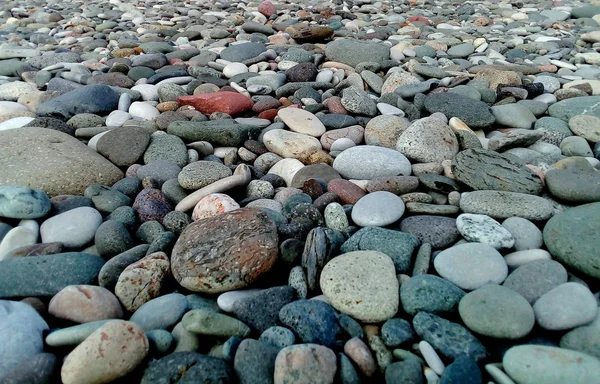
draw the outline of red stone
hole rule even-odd
[[[336,194],[342,204],[354,204],[367,193],[355,184],[347,180],[339,179],[334,179],[329,182],[327,186],[328,191]]]
[[[272,121],[274,120],[277,115],[278,111],[278,109],[270,109],[260,113],[257,117],[262,119],[266,119]]]
[[[178,97],[178,102],[182,105],[191,105],[199,111],[209,115],[215,112],[222,112],[231,115],[238,115],[252,109],[254,102],[248,97],[239,93],[233,92],[216,92],[214,93],[202,94],[190,96],[186,96]]]
[[[275,6],[269,1],[263,1],[258,7],[258,11],[262,14],[268,18],[273,15],[277,13]]]
[[[427,24],[425,25],[430,25],[430,23],[428,19],[424,17],[420,16],[410,16],[406,19],[410,22],[421,22]]]

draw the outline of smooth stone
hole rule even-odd
[[[365,128],[364,135],[365,144],[369,145],[378,146],[395,149],[400,136],[411,124],[409,120],[404,117],[385,115],[375,117],[368,122]]]
[[[96,146],[97,151],[109,160],[114,164],[120,167],[128,167],[136,162],[142,157],[150,142],[150,134],[146,129],[139,127],[125,127],[114,129],[109,131],[101,137]]]
[[[458,308],[461,319],[470,330],[479,334],[490,337],[504,339],[519,339],[530,333],[535,323],[535,318],[533,310],[527,300],[513,290],[498,285],[488,284],[464,296],[461,300]]]
[[[22,247],[29,246],[36,244],[38,237],[38,232],[24,226],[19,226],[8,231],[0,244],[0,261],[2,260],[9,259],[9,255],[14,251]]]
[[[325,302],[320,300],[308,300],[302,299],[289,303],[282,307],[279,313],[279,319],[282,324],[293,330],[296,335],[305,343],[313,343],[323,345],[327,347],[333,346],[335,342],[339,327],[337,322],[336,313],[332,306]]]
[[[342,312],[364,322],[378,322],[386,320],[394,316],[398,309],[399,301],[398,282],[395,276],[395,269],[392,259],[383,253],[375,251],[357,251],[344,254],[333,259],[326,264],[321,273],[320,282],[321,289],[333,307]]]
[[[0,379],[3,379],[8,374],[17,366],[36,355],[43,352],[43,340],[42,332],[48,329],[48,326],[42,317],[29,305],[25,303],[12,301],[0,300],[0,338],[3,342],[0,348]]]
[[[72,285],[66,287],[56,294],[51,300],[48,306],[48,313],[59,319],[64,319],[78,323],[85,323],[99,320],[110,319],[119,319],[123,317],[123,312],[120,304],[117,298],[108,290],[102,287],[90,285]]]
[[[184,295],[177,293],[173,293],[158,297],[145,303],[134,312],[129,321],[137,324],[145,331],[160,329],[168,329],[179,322],[189,307],[187,299]]]
[[[373,43],[352,39],[336,39],[325,46],[325,54],[330,60],[340,62],[355,67],[362,62],[381,62],[388,59],[390,54],[390,50],[388,46],[384,44]]]
[[[70,252],[53,255],[11,259],[0,262],[0,297],[44,297],[53,296],[68,285],[93,284],[104,262],[100,257],[85,253],[75,252]],[[36,274],[31,274],[32,269],[38,271]]]
[[[72,326],[60,329],[54,330],[47,335],[45,339],[46,344],[53,347],[75,346],[78,345],[86,339],[90,335],[103,325],[112,320],[110,319],[106,320],[100,320]]]
[[[591,203],[572,208],[556,215],[547,222],[543,231],[543,238],[547,248],[553,258],[569,267],[592,277],[600,278],[600,260],[592,256],[600,246],[600,222],[596,220],[600,212],[600,203]]]
[[[568,122],[572,117],[580,115],[589,115],[597,117],[600,117],[600,96],[589,96],[587,97],[579,97],[571,98],[559,101],[551,105],[548,109],[548,114],[551,116]]]
[[[490,126],[495,122],[495,118],[491,111],[490,107],[486,103],[464,96],[454,93],[448,92],[428,95],[425,99],[424,107],[431,113],[438,112],[443,113],[447,118],[456,117],[461,120],[471,128],[486,128]]]
[[[58,371],[59,363],[57,358],[54,354],[48,353],[40,353],[22,362],[10,371],[7,375],[2,378],[3,383],[8,384],[16,384],[28,382],[33,383],[51,383],[56,377]]]
[[[376,191],[368,194],[357,201],[352,210],[352,219],[358,226],[387,226],[399,220],[404,213],[404,202],[396,195],[386,191]]]
[[[456,313],[459,301],[464,297],[465,292],[449,281],[434,275],[425,274],[412,277],[401,285],[400,294],[401,301],[404,311],[410,315],[415,315],[419,312],[423,311],[438,315],[443,315]]]
[[[223,213],[232,211],[240,208],[238,203],[228,195],[219,193],[213,193],[202,198],[195,206],[192,213],[192,220],[196,221],[207,218],[216,216]]]
[[[15,117],[8,120],[4,121],[0,123],[0,131],[1,131],[20,128],[24,126],[28,126],[33,120],[34,122],[34,118],[30,117]]]
[[[92,383],[109,382],[120,377],[124,376],[132,371],[141,363],[148,353],[149,349],[148,340],[142,329],[133,323],[119,320],[114,320],[105,324],[93,333],[74,349],[66,358],[61,369],[61,381],[66,384],[77,383]]]
[[[102,222],[102,216],[96,209],[89,207],[79,207],[52,217],[44,221],[40,227],[40,232],[41,238],[43,243],[60,242],[66,247],[71,248],[78,248],[82,247],[91,241]]]
[[[43,217],[50,212],[51,207],[51,203],[46,193],[41,190],[32,189],[27,187],[4,185],[0,187],[0,217],[19,219],[35,219]]]
[[[400,136],[396,144],[395,148],[409,159],[419,163],[428,163],[432,162],[439,163],[447,159],[451,160],[459,151],[459,145],[455,135],[451,128],[446,123],[435,118],[430,117],[418,120],[412,123]]]
[[[303,163],[297,159],[291,158],[285,158],[278,161],[268,170],[267,174],[273,174],[278,176],[282,178],[285,182],[287,187],[291,187],[293,184],[293,180],[295,176],[299,171],[305,167]]]
[[[335,353],[330,349],[320,345],[307,343],[295,345],[284,348],[279,352],[275,361],[274,379],[273,384],[280,384],[293,383],[298,384],[329,384],[333,383],[337,368],[336,357]]]
[[[186,313],[182,319],[182,323],[185,329],[190,332],[201,335],[206,335],[222,337],[229,337],[233,336],[246,337],[250,334],[250,328],[242,322],[236,319],[216,312],[208,309],[195,309]]]
[[[414,236],[407,233],[376,227],[368,227],[360,229],[356,232],[341,246],[340,250],[345,253],[355,251],[365,251],[370,250],[382,252],[390,257],[394,263],[395,267],[398,272],[404,273],[408,272],[411,266],[413,257],[414,250],[418,247],[419,243],[418,239]]]
[[[112,258],[105,263],[98,275],[98,279],[99,285],[111,290],[113,291],[120,275],[127,266],[136,262],[145,256],[149,248],[149,244],[143,244],[134,247]]]
[[[516,217],[534,221],[539,221],[546,220],[554,214],[554,208],[551,202],[546,199],[536,196],[528,194],[512,192],[485,190],[479,190],[481,191],[465,192],[461,194],[460,205],[461,210],[466,213],[485,215],[498,219],[506,219]]]
[[[596,142],[600,142],[600,118],[594,116],[586,115],[579,115],[571,118],[568,123],[571,130],[577,135],[584,138],[589,141],[594,143]]]
[[[426,382],[423,376],[423,369],[418,359],[410,358],[403,361],[391,363],[385,370],[385,379],[386,383],[400,383],[423,384]]]
[[[98,184],[111,185],[123,178],[123,172],[114,165],[74,137],[58,131],[44,128],[26,127],[20,129],[0,132],[0,145],[3,149],[0,155],[0,162],[4,165],[0,170],[0,185],[21,185],[44,190],[50,197],[67,194],[81,195],[89,184]],[[30,149],[23,152],[24,146]]]
[[[236,351],[233,366],[241,384],[259,384],[272,382],[273,378],[273,374],[275,367],[275,361],[279,351],[277,347],[264,342],[251,339],[245,339],[239,345]]]
[[[532,249],[538,249],[542,247],[543,243],[542,232],[535,224],[528,220],[520,217],[510,217],[502,222],[502,226],[506,228],[512,235],[515,241],[514,248],[516,251],[520,251]]]
[[[126,227],[121,223],[115,220],[109,220],[100,224],[95,232],[94,239],[97,251],[100,256],[108,259],[121,253],[124,252],[133,247],[133,241]]]
[[[447,279],[462,289],[467,290],[474,290],[488,283],[501,284],[506,278],[508,274],[508,268],[506,263],[501,254],[495,249],[489,245],[480,243],[467,243],[457,245],[440,252],[434,260],[434,265],[435,269],[442,277]]]
[[[84,113],[102,114],[110,112],[117,109],[120,95],[110,87],[106,85],[98,84],[88,85],[75,89],[43,103],[38,107],[37,112],[38,116],[55,117],[61,119],[68,119],[77,114]]]
[[[567,282],[545,293],[537,300],[533,306],[537,323],[543,328],[549,330],[564,330],[571,329],[578,326],[587,324],[594,320],[598,312],[598,306],[595,298],[591,291],[582,284],[571,282]]]
[[[400,224],[400,231],[412,234],[423,243],[429,243],[435,249],[444,248],[452,244],[459,238],[460,234],[456,226],[456,221],[454,218],[431,215],[417,215],[410,216],[402,220]]]
[[[535,303],[541,296],[553,289],[567,282],[568,278],[566,269],[559,263],[553,260],[535,260],[520,266],[510,273],[502,285],[518,293],[523,297],[531,304]]]
[[[322,122],[313,114],[305,110],[297,108],[283,108],[278,111],[277,116],[289,127],[291,131],[315,137],[320,137],[326,130]]]
[[[506,248],[511,248],[514,244],[514,240],[511,233],[503,227],[498,222],[486,215],[472,214],[465,213],[458,216],[456,220],[456,225],[458,230],[467,241],[472,242],[487,244],[497,249]]]
[[[150,354],[157,355],[163,355],[169,352],[174,342],[174,339],[171,333],[165,330],[161,329],[154,329],[156,330],[147,331],[146,333],[149,343]]]
[[[394,348],[411,341],[415,340],[417,335],[412,328],[411,323],[403,319],[397,318],[393,318],[386,321],[381,328],[381,337],[386,346]]]
[[[368,180],[378,177],[403,175],[408,176],[412,171],[410,163],[406,157],[400,153],[392,149],[374,146],[365,145],[350,148],[344,151],[336,157],[333,164],[333,168],[345,178],[349,179]]]
[[[508,127],[526,129],[531,129],[532,125],[537,119],[530,110],[523,106],[518,104],[507,104],[505,105],[492,106],[491,110],[496,120],[496,123]]]
[[[261,291],[258,289],[248,289],[246,290],[236,290],[223,293],[219,295],[217,299],[217,303],[220,309],[226,312],[232,312],[234,303],[238,300],[244,298],[252,296]]]
[[[128,312],[134,312],[144,304],[159,296],[164,284],[169,275],[169,260],[165,253],[158,251],[153,252],[149,249],[150,254],[126,267],[118,278],[114,291],[119,300]]]
[[[181,186],[186,189],[196,190],[204,187],[224,178],[232,175],[232,172],[230,168],[217,162],[211,161],[198,161],[187,165],[181,171],[177,177]]]
[[[559,199],[567,202],[580,204],[596,202],[600,201],[600,172],[574,172],[570,170],[553,169],[547,172],[545,176],[546,184],[551,194]]]
[[[475,361],[467,357],[463,357],[461,356],[456,359],[444,369],[444,371],[440,378],[440,384],[450,384],[459,382],[463,382],[475,384],[479,384],[483,382],[482,373],[479,367]],[[498,384],[510,384],[508,383],[504,383],[498,382]]]
[[[503,368],[511,378],[520,384],[534,384],[538,383],[557,384],[566,383],[581,384],[594,382],[600,374],[600,360],[584,353],[561,348],[541,345],[519,345],[511,348],[505,353],[502,360]]]
[[[578,327],[570,331],[563,336],[560,341],[560,347],[581,352],[600,358],[600,333],[598,332],[600,329],[600,312],[593,321],[586,325]]]
[[[466,356],[478,362],[484,359],[488,356],[488,352],[478,339],[474,336],[463,326],[426,312],[419,312],[411,321],[416,332],[422,339],[426,341],[444,358],[455,359],[461,356]]]
[[[274,129],[265,133],[263,137],[263,142],[268,150],[284,158],[290,158],[302,160],[307,160],[309,156],[321,150],[322,148],[320,141],[313,137],[305,134],[278,129]]]

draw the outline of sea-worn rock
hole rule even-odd
[[[362,62],[380,62],[389,58],[390,50],[387,45],[367,42],[353,39],[337,39],[332,42],[327,44],[325,51],[327,57],[331,60],[337,61],[354,67]]]
[[[120,320],[115,320],[107,323],[93,333],[74,349],[66,358],[61,369],[61,376],[62,382],[67,384],[76,383],[108,383],[131,372],[141,363],[148,353],[149,347],[148,339],[141,328],[133,323]]]
[[[567,282],[568,277],[566,269],[559,263],[553,260],[535,260],[520,266],[511,273],[504,282],[503,286],[509,288],[518,293],[523,297],[531,304],[535,303],[540,297],[549,291]]]
[[[313,343],[330,347],[335,343],[336,335],[339,329],[335,310],[328,303],[318,300],[308,300],[302,299],[290,303],[282,307],[279,313],[279,321],[294,331],[303,342],[308,343]]]
[[[415,215],[403,219],[400,224],[400,231],[412,234],[423,243],[427,243],[436,249],[444,248],[453,243],[459,238],[460,234],[456,226],[456,219],[449,217],[430,215]]]
[[[582,384],[592,382],[600,375],[600,363],[598,359],[584,353],[561,348],[541,345],[520,345],[510,348],[505,354],[502,361],[504,370],[515,381],[523,384],[546,383],[550,384],[571,383]]]
[[[404,213],[405,208],[403,200],[391,192],[383,191],[378,191],[367,194],[356,202],[353,208],[351,216],[354,223],[362,227],[371,226],[387,226],[399,220]]]
[[[171,257],[171,266],[174,277],[182,286],[195,292],[217,293],[242,288],[253,282],[274,265],[278,252],[278,237],[274,222],[269,218],[267,214],[253,208],[243,208],[211,218],[197,221],[189,225],[182,233],[174,247]]]
[[[239,345],[236,351],[234,361],[234,369],[238,377],[241,384],[253,384],[272,383],[275,362],[279,349],[271,344],[251,339],[245,339]]]
[[[147,302],[137,309],[130,319],[130,321],[136,323],[145,331],[157,329],[167,329],[179,322],[189,307],[187,299],[184,295],[177,293],[165,294]]]
[[[453,131],[447,124],[440,120],[432,117],[428,117],[413,122],[400,136],[395,147],[400,152],[410,159],[419,163],[440,163],[447,159],[452,159],[459,152],[459,144]]]
[[[64,288],[52,298],[48,306],[48,312],[58,318],[65,319],[79,323],[84,323],[106,319],[119,319],[123,317],[123,312],[117,298],[108,290],[102,287],[90,285],[72,285]]]
[[[598,312],[598,308],[597,303],[592,293],[588,288],[581,284],[573,282],[567,282],[556,287],[542,295],[535,303],[533,307],[535,314],[536,320],[542,328],[550,330],[564,330],[587,324],[594,320]]]
[[[89,85],[75,89],[43,103],[38,107],[37,114],[41,116],[62,118],[66,120],[77,114],[84,113],[102,114],[111,112],[117,108],[119,98],[119,94],[108,86],[101,84]]]
[[[288,383],[305,384],[328,384],[333,383],[337,367],[335,354],[331,349],[315,344],[298,344],[283,349],[279,352],[275,361],[274,384],[284,384]]]
[[[3,165],[0,169],[0,185],[20,185],[43,190],[51,197],[59,195],[80,194],[91,184],[98,184],[111,185],[123,177],[123,172],[114,165],[75,138],[64,133],[46,128],[26,127],[18,129],[0,132],[0,161]],[[27,152],[22,150],[28,148]]]
[[[600,203],[591,203],[572,208],[556,215],[549,220],[544,227],[543,238],[548,250],[556,260],[580,272],[592,277],[600,278],[600,260],[593,256],[600,245],[600,223],[597,219],[600,214]]]
[[[357,251],[346,253],[331,260],[324,266],[320,279],[320,285],[324,294],[332,305],[338,310],[364,322],[378,322],[386,320],[394,316],[398,309],[399,301],[398,282],[395,276],[395,268],[392,260],[389,256],[377,251]]]
[[[425,274],[412,277],[401,285],[400,294],[401,301],[404,311],[410,315],[416,315],[418,312],[423,311],[438,315],[443,315],[456,313],[459,301],[464,297],[465,292],[447,280],[434,275]]]
[[[336,157],[332,167],[344,177],[350,179],[369,180],[378,177],[403,175],[408,176],[412,172],[410,163],[406,157],[397,151],[387,148],[366,145],[353,147],[346,150]]]
[[[475,214],[464,213],[458,216],[456,220],[456,225],[458,230],[467,241],[487,244],[497,249],[506,248],[511,248],[514,244],[514,240],[511,233],[496,221],[488,216]]]
[[[504,219],[512,217],[518,217],[534,221],[539,221],[549,219],[554,213],[554,207],[550,201],[541,197],[523,193],[501,191],[483,190],[468,192],[461,194],[460,207],[463,212],[468,213],[487,215],[496,219]]]
[[[40,227],[40,232],[41,238],[44,243],[58,242],[62,243],[65,247],[74,248],[82,247],[92,240],[96,231],[102,222],[102,216],[96,209],[89,207],[79,207],[52,217],[44,221]]]
[[[224,360],[194,352],[175,352],[160,359],[152,361],[146,369],[141,380],[141,384],[157,384],[167,382],[174,382],[178,381],[183,382],[222,383],[233,383],[235,377],[233,371]]]
[[[443,113],[449,119],[456,116],[471,128],[485,128],[489,127],[495,122],[495,118],[491,111],[489,106],[483,102],[464,96],[454,93],[446,92],[448,93],[439,93],[428,95],[425,99],[424,106],[430,113],[439,112]]]
[[[157,252],[148,255],[136,262],[126,267],[120,275],[115,287],[115,294],[126,309],[131,312],[135,311],[143,305],[159,295],[164,284],[169,275],[169,258],[162,252]]]
[[[295,299],[296,293],[292,287],[287,286],[269,288],[235,300],[230,309],[237,318],[258,331],[263,332],[269,328],[278,324],[279,314],[281,308]]]
[[[26,187],[5,185],[0,187],[0,217],[19,219],[35,219],[43,217],[51,211],[51,204],[50,200],[44,191],[33,189]]]

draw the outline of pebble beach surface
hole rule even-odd
[[[316,1],[108,0],[73,1],[7,0],[0,3],[0,384],[186,383],[299,384],[417,383],[592,384],[600,377],[600,0],[529,1],[351,0]]]

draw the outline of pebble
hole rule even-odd
[[[571,282],[567,282],[556,287],[545,293],[537,300],[533,306],[537,323],[544,329],[553,330],[567,330],[578,326],[587,324],[594,320],[598,311],[597,301],[587,287],[578,283]]]
[[[506,248],[511,248],[514,244],[514,240],[511,233],[503,227],[499,223],[488,216],[484,215],[470,214],[465,213],[458,216],[456,220],[456,225],[458,230],[467,241],[472,242],[487,244],[497,249]]]
[[[370,322],[378,322],[386,320],[394,316],[398,309],[399,304],[398,283],[395,274],[395,269],[391,258],[383,253],[375,251],[356,251],[343,254],[327,263],[321,273],[320,284],[322,291],[334,308],[361,321]]]
[[[59,242],[69,248],[77,248],[82,247],[94,239],[94,235],[102,223],[102,216],[96,209],[89,207],[79,207],[52,217],[44,221],[40,227],[40,235],[43,243]]]
[[[399,220],[404,213],[405,208],[402,200],[397,196],[392,193],[385,191],[376,191],[368,194],[357,201],[352,210],[352,219],[354,223],[360,226],[387,226]]]
[[[369,145],[352,147],[346,150],[336,157],[332,167],[342,176],[349,179],[370,180],[378,177],[404,175],[407,176],[411,174],[411,164],[405,156],[398,152],[391,149]]]
[[[117,298],[108,290],[102,287],[87,285],[72,285],[66,287],[56,294],[51,300],[48,306],[48,312],[58,318],[69,320],[78,323],[85,323],[107,319],[119,319],[123,317],[123,312],[120,304]]]
[[[335,353],[329,348],[315,344],[297,344],[285,348],[278,352],[275,362],[274,379],[274,384],[282,384],[292,382],[299,384],[324,384],[333,383],[334,378],[337,366]]]

